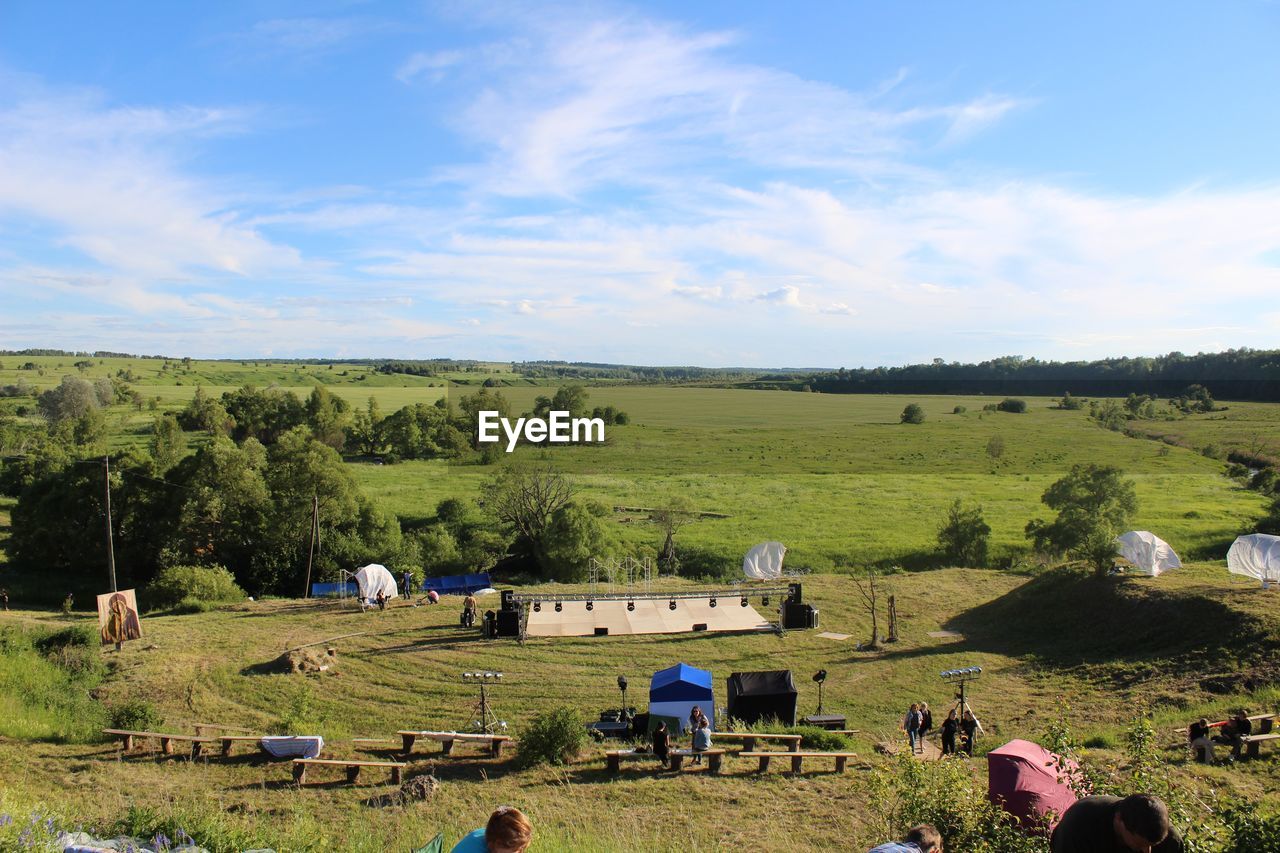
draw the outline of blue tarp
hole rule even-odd
[[[338,596],[343,585],[338,583],[313,583],[311,587],[311,597],[321,597]],[[347,594],[353,596],[358,595],[359,589],[357,584],[353,582],[346,582],[346,588]]]
[[[417,588],[422,591],[434,590],[442,595],[453,594],[464,594],[491,587],[490,577],[488,573],[471,574],[426,578]]]
[[[699,669],[683,663],[679,663],[674,666],[655,673],[651,681],[649,702],[698,701],[712,697],[712,675],[710,671]]]

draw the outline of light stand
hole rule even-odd
[[[629,718],[626,694],[628,682],[625,676],[619,675],[617,681],[618,686],[621,692],[622,700],[621,708],[623,719]]]
[[[954,695],[957,700],[956,708],[960,711],[961,717],[966,710],[972,714],[978,731],[985,733],[980,722],[966,701],[966,684],[981,677],[982,669],[979,665],[960,669],[947,670],[940,673],[941,677],[945,682],[958,685],[958,692]]]
[[[464,683],[473,683],[479,685],[480,695],[479,701],[474,705],[469,727],[477,729],[486,734],[492,734],[499,729],[506,729],[506,723],[498,720],[490,707],[487,695],[487,685],[500,683],[504,674],[500,672],[463,672],[461,678]]]
[[[813,681],[817,683],[818,687],[818,704],[816,714],[820,716],[823,714],[823,684],[827,677],[827,671],[823,669],[815,673],[812,677]]]

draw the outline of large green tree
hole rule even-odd
[[[1068,474],[1051,485],[1042,496],[1042,502],[1059,513],[1051,523],[1038,518],[1028,523],[1025,533],[1039,552],[1055,554],[1067,554],[1089,561],[1099,575],[1105,574],[1115,553],[1113,541],[1137,511],[1138,504],[1133,481],[1125,479],[1121,470],[1113,466],[1075,465]]]

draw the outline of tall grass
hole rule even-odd
[[[11,626],[0,629],[0,735],[18,739],[63,742],[91,742],[100,738],[100,730],[108,720],[105,709],[88,694],[103,680],[106,670],[93,632],[78,626],[55,632],[34,632]]]

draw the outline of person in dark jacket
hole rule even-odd
[[[1211,730],[1207,718],[1202,718],[1188,727],[1188,740],[1194,758],[1198,761],[1212,764],[1214,760],[1214,746],[1209,734]]]
[[[1184,848],[1181,836],[1170,824],[1167,808],[1160,799],[1148,794],[1139,794],[1123,798],[1108,796],[1094,796],[1079,800],[1066,811],[1052,833],[1051,840],[1052,853],[1183,853]]]
[[[931,712],[927,703],[921,701],[920,706],[921,722],[919,735],[922,743],[929,733],[933,728],[933,720]]]
[[[660,721],[658,725],[655,729],[652,736],[652,745],[654,755],[660,759],[664,768],[669,766],[671,745],[670,733],[668,729],[665,721]]]
[[[962,735],[962,747],[968,755],[972,756],[978,725],[976,718],[970,710],[966,709],[963,714],[960,724],[960,728]]]
[[[954,755],[956,752],[956,738],[959,728],[959,721],[957,717],[956,709],[952,708],[949,712],[940,729],[943,755]]]

